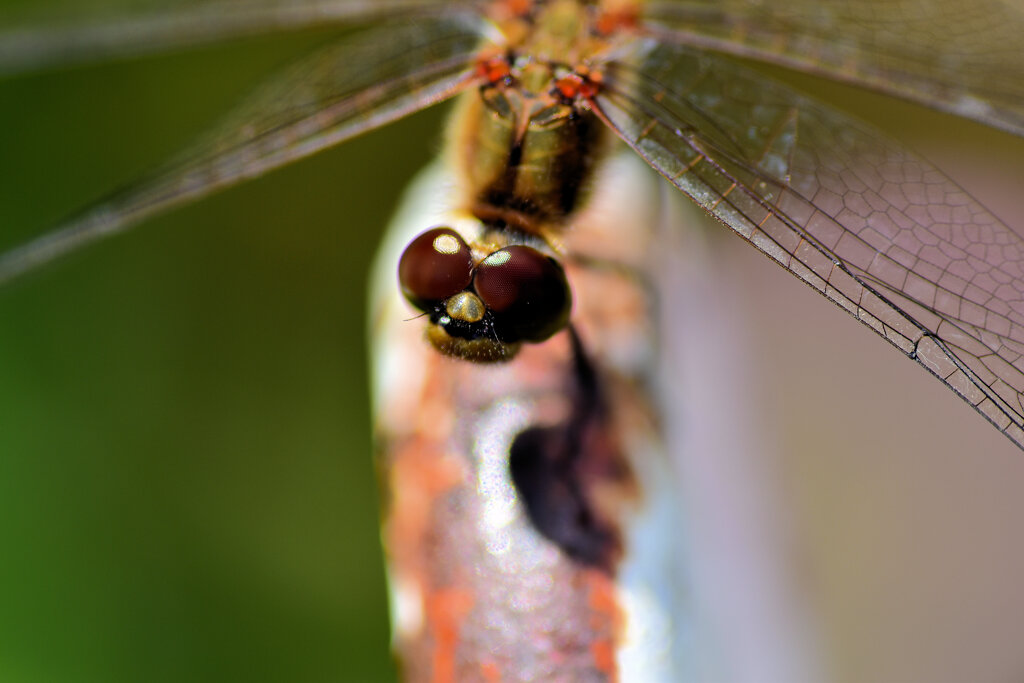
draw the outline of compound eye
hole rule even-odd
[[[564,271],[557,261],[528,246],[516,245],[493,252],[478,265],[473,280],[475,291],[493,315],[495,331],[499,338],[507,342],[529,341],[534,342],[543,341],[564,327],[567,323],[571,306],[571,295]]]
[[[457,232],[447,227],[429,229],[412,240],[403,253],[399,262],[398,273],[402,294],[417,308],[426,311],[433,305],[450,297],[467,288],[471,282],[473,265],[470,248]]]

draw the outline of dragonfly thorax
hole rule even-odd
[[[456,167],[464,181],[466,209],[484,223],[543,236],[560,231],[575,212],[585,203],[587,187],[607,145],[608,136],[605,128],[579,99],[565,97],[556,87],[562,75],[554,68],[533,63],[518,69],[500,83],[484,85],[479,91],[465,94],[453,122],[452,150]],[[529,79],[530,85],[526,86],[521,79]]]

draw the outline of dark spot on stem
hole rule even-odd
[[[630,481],[629,471],[612,431],[600,381],[574,330],[570,327],[574,353],[570,392],[573,409],[564,422],[551,426],[529,427],[516,437],[510,449],[509,462],[511,477],[534,527],[576,561],[611,571],[623,552],[620,533],[615,525],[595,503],[593,494],[594,486],[604,484],[621,485]]]

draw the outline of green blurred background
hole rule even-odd
[[[383,226],[406,182],[438,150],[443,111],[433,110],[160,218],[0,289],[0,683],[172,681],[393,681],[379,541],[377,488],[371,458],[364,320],[367,267]],[[781,456],[765,466],[785,503],[791,544],[778,550],[794,559],[805,600],[815,611],[825,669],[842,681],[966,680],[949,663],[1008,675],[1024,672],[1013,637],[1024,627],[1024,599],[1016,588],[1024,563],[1015,523],[1024,513],[1024,457],[936,381],[739,241],[724,237],[722,269],[748,293],[747,324],[763,375],[750,382]],[[0,249],[15,245],[157,164],[201,133],[265,75],[327,39],[324,33],[240,41],[228,46],[0,81]],[[927,153],[1019,230],[1024,151],[1020,141],[920,109],[834,88],[820,94],[837,98]],[[4,0],[3,10],[31,14],[38,5]],[[83,2],[62,0],[46,6],[83,12]]]
[[[387,681],[395,677],[388,652],[387,609],[379,544],[377,487],[371,456],[365,336],[365,281],[379,235],[407,179],[436,152],[442,113],[434,110],[306,162],[147,223],[135,232],[83,251],[0,290],[0,681]],[[175,56],[48,73],[0,82],[0,246],[15,245],[144,172],[191,141],[269,73],[326,39],[323,34],[243,41]]]

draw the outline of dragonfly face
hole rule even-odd
[[[87,256],[85,257],[78,257],[81,258],[91,258]],[[117,247],[112,247],[113,249],[117,249]]]

